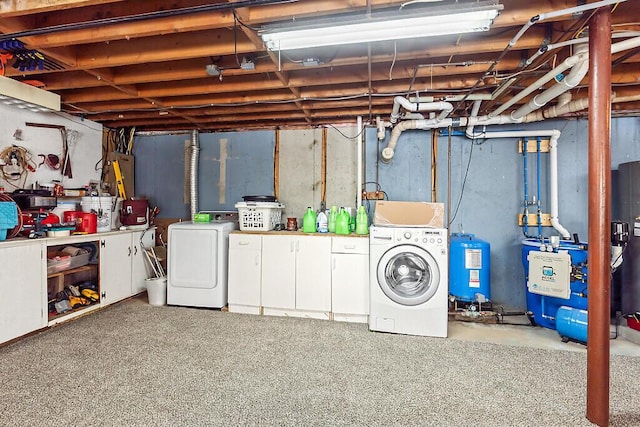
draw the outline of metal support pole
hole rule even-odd
[[[609,426],[609,379],[610,345],[609,341],[610,327],[610,210],[611,186],[610,177],[611,161],[610,156],[611,97],[611,11],[607,6],[596,11],[589,24],[589,78],[588,173],[588,296],[587,392],[586,418],[599,426]]]

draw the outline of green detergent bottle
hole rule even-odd
[[[336,227],[336,221],[338,214],[338,210],[336,206],[332,206],[329,212],[328,219],[328,232],[333,233],[335,233]]]
[[[369,233],[368,226],[368,217],[365,208],[361,205],[358,209],[356,217],[356,224],[355,233],[359,235],[365,235]]]
[[[302,231],[306,233],[314,233],[317,231],[316,226],[316,215],[314,210],[310,207],[308,207],[306,212],[303,217],[303,224]]]
[[[336,221],[336,225],[335,234],[346,235],[350,234],[350,229],[349,224],[350,216],[347,211],[342,207],[341,210],[337,216]]]

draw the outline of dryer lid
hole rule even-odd
[[[409,306],[420,305],[431,299],[438,289],[440,278],[439,268],[436,261],[428,251],[413,245],[399,245],[390,249],[383,255],[378,264],[377,271],[378,284],[387,297],[399,304]]]

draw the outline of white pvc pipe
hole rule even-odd
[[[547,104],[550,100],[554,99],[563,93],[568,91],[579,84],[588,72],[589,66],[589,62],[586,60],[576,64],[571,70],[569,74],[563,79],[545,91],[537,95],[526,104],[522,106],[512,113],[511,116],[515,119],[521,118],[533,111],[537,110]],[[588,51],[588,46],[582,45],[579,54]]]
[[[636,48],[636,47],[640,46],[640,37],[634,37],[611,45],[611,53],[614,54],[627,50]]]
[[[550,136],[549,176],[550,208],[551,223],[554,229],[565,239],[570,239],[570,233],[559,223],[558,194],[558,173],[557,150],[557,143],[561,134],[559,130],[532,130],[528,131],[514,131],[492,132],[484,132],[479,135],[484,138],[522,138],[531,137]]]
[[[555,78],[559,74],[574,66],[578,63],[588,60],[588,52],[584,52],[568,57],[558,66],[547,73],[535,82],[512,98],[512,99],[506,102],[493,112],[489,114],[489,117],[494,117],[500,114],[520,100],[536,90],[549,81]]]
[[[362,128],[362,116],[358,116],[357,119],[357,147],[356,153],[357,159],[357,197],[356,210],[362,205],[363,170],[362,172],[363,156],[363,134],[364,132]]]
[[[597,2],[574,7],[540,14],[537,16],[539,17],[538,22],[549,19],[561,16],[577,14],[586,11],[591,10],[605,6],[612,5],[618,3],[622,3],[628,0],[603,0],[598,2]]]
[[[471,115],[469,116],[473,117],[477,117],[477,116],[479,112],[482,101],[480,100],[476,100],[478,101],[475,101],[472,107]],[[465,132],[467,137],[469,138],[473,138],[474,126],[473,124],[466,126],[466,130]]]
[[[394,104],[390,119],[391,123],[396,123],[400,115],[400,106],[411,112],[430,111],[442,111],[438,117],[441,120],[447,117],[454,107],[451,103],[442,101],[436,102],[420,102],[414,103],[401,96],[396,96],[394,99]]]

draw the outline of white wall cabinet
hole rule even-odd
[[[331,295],[331,304],[334,320],[366,323],[368,319],[369,307],[369,239],[358,237],[332,237],[331,262],[332,266],[331,273],[332,290]]]
[[[20,244],[13,246],[0,247],[0,259],[3,265],[0,269],[0,287],[2,294],[0,301],[0,342],[5,342],[46,326],[47,322],[46,271],[43,262],[44,245],[40,242],[27,244]]]
[[[229,235],[229,257],[228,280],[228,306],[229,312],[245,313],[250,314],[261,314],[261,282],[262,250],[262,236],[255,234],[232,234]]]

